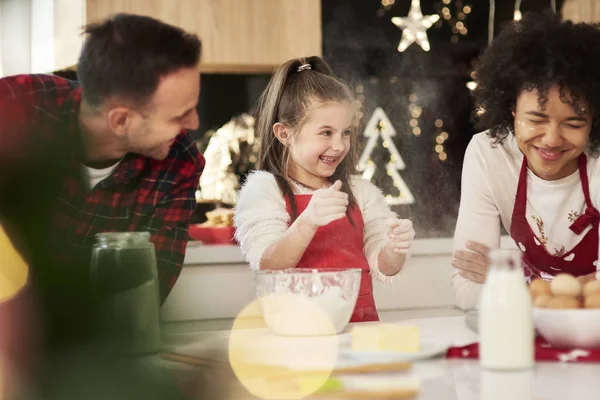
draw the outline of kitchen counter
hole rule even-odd
[[[600,386],[598,379],[600,372],[600,364],[565,364],[557,362],[538,362],[533,370],[517,372],[495,372],[482,370],[477,360],[439,358],[415,362],[409,371],[390,374],[377,373],[366,377],[365,384],[370,380],[379,382],[396,381],[401,376],[420,383],[420,393],[417,399],[428,400],[509,400],[541,399],[545,400],[584,399],[597,399]],[[415,319],[404,319],[403,323],[418,326],[422,335],[456,346],[464,345],[477,340],[477,335],[466,327],[463,316],[429,317],[420,316]],[[171,349],[185,354],[198,356],[211,351],[220,351],[226,354],[230,331],[214,331],[210,332],[169,333]],[[237,383],[236,399],[253,398]],[[174,368],[183,366],[178,363],[169,363]],[[229,378],[237,382],[234,376]],[[265,328],[264,334],[269,335]]]

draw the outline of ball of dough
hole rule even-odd
[[[582,286],[580,282],[573,276],[568,274],[560,274],[555,276],[550,285],[552,294],[556,296],[567,296],[576,297],[581,295],[582,290]]]
[[[533,280],[530,285],[529,288],[532,296],[535,300],[538,296],[545,295],[549,295],[551,294],[550,283],[540,278],[536,278],[538,279]]]
[[[600,292],[600,280],[595,280],[591,281],[586,284],[585,285],[583,289],[583,295],[586,297],[598,292]]]
[[[548,294],[542,294],[537,296],[534,300],[533,305],[535,308],[548,308],[548,306],[551,300],[552,300],[552,296]]]
[[[600,308],[600,292],[596,292],[586,297],[585,298],[584,303],[584,307],[587,308],[592,308],[596,309]]]
[[[550,299],[547,305],[547,308],[554,309],[569,309],[580,308],[580,300],[576,297],[570,296],[566,296],[560,295],[562,296],[556,296]]]

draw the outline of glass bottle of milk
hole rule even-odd
[[[499,249],[490,251],[491,266],[481,293],[479,315],[480,363],[483,368],[495,370],[519,370],[533,367],[534,361],[534,331],[532,319],[532,300],[524,279],[521,265],[521,252],[517,250],[505,250]]]

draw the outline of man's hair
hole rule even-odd
[[[83,100],[91,106],[97,106],[111,96],[117,96],[138,106],[145,105],[156,90],[162,77],[183,68],[194,68],[199,64],[201,53],[201,43],[197,36],[153,18],[145,16],[119,13],[100,22],[88,25],[84,30],[86,37],[77,66],[77,77],[81,84]]]
[[[600,73],[598,67],[600,63],[600,30],[598,25],[563,21],[560,16],[549,13],[529,13],[524,15],[522,20],[511,23],[494,41],[479,60],[475,73],[475,79],[478,85],[472,93],[475,103],[474,115],[479,129],[489,129],[489,135],[500,142],[511,133],[514,122],[512,114],[519,94],[523,91],[535,91],[539,93],[539,106],[545,107],[548,90],[554,85],[559,85],[561,99],[572,106],[575,112],[580,113],[580,102],[587,101],[593,118],[590,139],[590,150],[595,151],[600,149]]]

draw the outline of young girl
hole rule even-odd
[[[371,274],[386,283],[402,269],[415,234],[411,221],[398,219],[388,206],[380,190],[368,181],[353,176],[357,162],[357,138],[354,99],[347,85],[335,77],[329,65],[319,57],[289,60],[276,71],[259,102],[258,117],[255,129],[261,143],[257,170],[250,174],[240,192],[234,219],[237,240],[252,269],[321,268],[361,268],[363,272],[358,300],[350,322],[379,320],[373,296]]]

